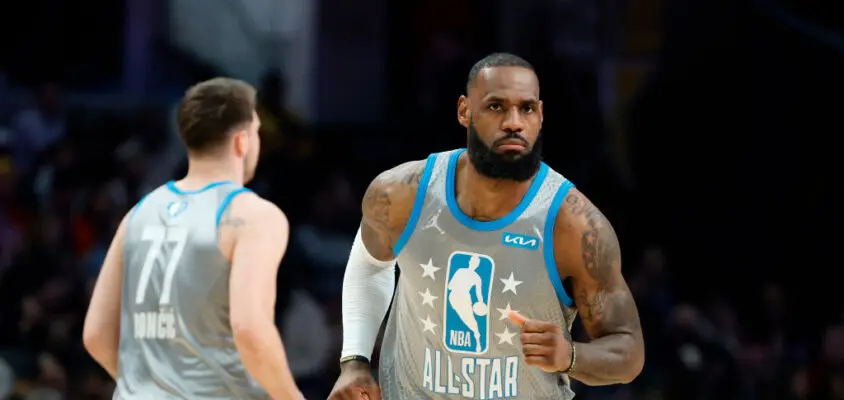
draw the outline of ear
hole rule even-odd
[[[468,129],[471,119],[471,112],[469,108],[468,99],[465,95],[461,95],[458,100],[457,105],[457,117],[458,121],[463,127]]]
[[[540,123],[541,125],[544,120],[544,104],[540,99],[539,104],[539,108],[538,110],[539,112]]]
[[[246,129],[241,129],[237,131],[233,136],[235,152],[239,157],[243,157],[247,154],[249,146],[249,135]]]

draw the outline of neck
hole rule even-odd
[[[458,161],[455,173],[455,195],[458,206],[467,216],[479,221],[489,221],[501,218],[510,213],[520,202],[532,184],[533,178],[522,182],[499,179],[493,179],[480,174],[470,161],[467,155],[463,153]]]
[[[190,158],[187,175],[177,183],[184,189],[189,190],[194,190],[199,189],[212,182],[221,181],[230,181],[242,185],[243,183],[243,175],[242,166],[237,165],[237,162],[217,159],[213,160],[201,158]]]

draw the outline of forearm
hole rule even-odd
[[[644,356],[639,343],[633,334],[614,334],[595,339],[588,343],[575,342],[576,354],[576,360],[571,377],[589,386],[598,386],[629,383],[641,372],[644,361]]]
[[[356,355],[370,357],[382,322],[385,316],[394,292],[395,282],[395,261],[379,261],[369,254],[362,242],[359,231],[352,247],[344,278],[342,300],[343,336],[343,345],[341,357]]]
[[[270,395],[274,399],[302,399],[301,394],[297,387],[290,371],[281,339],[275,326],[268,322],[260,326],[251,328],[235,333],[235,344],[244,366],[250,374]]]

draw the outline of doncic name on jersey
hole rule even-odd
[[[441,338],[446,354],[441,350],[426,348],[423,368],[422,385],[426,390],[439,394],[461,395],[466,398],[483,399],[514,397],[518,395],[518,379],[519,359],[518,355],[496,358],[484,357],[490,346],[490,310],[492,306],[491,298],[495,273],[495,263],[491,257],[481,254],[457,251],[449,255],[443,299],[443,326]]]
[[[157,279],[153,282],[161,285],[157,290],[160,294],[155,311],[141,311],[133,313],[134,335],[135,339],[174,339],[176,335],[176,319],[171,302],[171,292],[174,276],[188,239],[188,230],[182,227],[159,225],[148,225],[143,227],[142,236],[142,241],[147,242],[149,246],[141,270],[135,298],[135,307],[143,307],[147,302],[147,293],[150,289],[150,281],[154,274]],[[162,220],[169,221],[178,217],[188,208],[188,202],[184,200],[170,202],[163,213]]]

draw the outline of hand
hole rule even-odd
[[[508,315],[511,321],[521,328],[521,334],[522,350],[527,364],[538,367],[547,373],[555,373],[567,370],[571,364],[572,350],[571,344],[563,334],[562,328],[554,323],[529,319],[516,312],[511,311]]]
[[[330,394],[327,400],[381,400],[381,392],[380,388],[372,375],[369,364],[357,361],[350,361],[341,366],[341,373]]]

